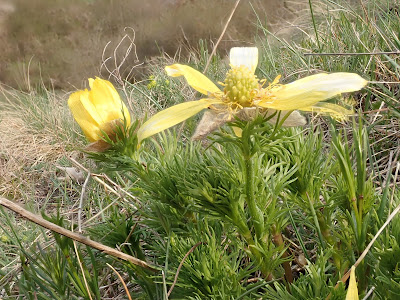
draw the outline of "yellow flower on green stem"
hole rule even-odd
[[[186,65],[176,64],[164,68],[170,77],[184,77],[190,86],[205,96],[201,100],[184,102],[166,109],[156,114],[143,124],[137,133],[139,143],[144,139],[173,126],[189,118],[205,109],[209,108],[196,130],[195,137],[202,137],[226,122],[233,120],[234,116],[244,119],[250,118],[254,111],[259,111],[266,115],[271,115],[277,110],[287,114],[294,110],[311,111],[333,114],[338,117],[342,117],[353,112],[338,105],[322,102],[342,93],[360,90],[367,84],[366,80],[354,73],[336,73],[328,74],[324,73],[312,75],[288,84],[279,84],[280,75],[271,84],[266,84],[266,80],[259,80],[254,73],[258,63],[258,49],[254,47],[237,47],[230,50],[230,63],[231,69],[227,72],[225,80],[221,84],[224,88],[222,90],[200,72]],[[289,116],[288,121],[292,117],[291,125],[300,125],[305,123],[304,118],[296,111]],[[210,122],[214,125],[206,125]]]
[[[75,119],[90,142],[93,142],[101,140],[103,133],[112,134],[116,127],[122,125],[125,119],[127,124],[130,125],[130,116],[127,108],[121,99],[118,93],[111,82],[98,78],[95,79],[89,78],[89,82],[90,90],[80,90],[70,95],[68,102],[69,107]]]

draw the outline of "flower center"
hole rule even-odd
[[[255,95],[254,90],[259,87],[259,83],[257,78],[251,70],[245,66],[240,66],[238,67],[232,67],[227,73],[224,83],[225,86],[224,91],[225,95],[230,102],[237,103],[244,107],[251,106],[253,99]]]

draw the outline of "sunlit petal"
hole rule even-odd
[[[102,80],[109,90],[112,95],[112,97],[114,101],[116,107],[118,107],[122,106],[123,117],[122,115],[120,118],[122,121],[124,116],[126,120],[126,122],[129,126],[131,120],[130,119],[130,115],[128,110],[126,106],[122,100],[121,99],[118,93],[115,88],[110,81],[104,80]]]
[[[238,67],[242,65],[246,66],[247,67],[254,73],[258,64],[258,48],[254,47],[235,47],[230,49],[230,63],[232,66],[236,66]]]
[[[356,280],[355,271],[355,267],[353,266],[352,265],[351,270],[349,283],[348,290],[346,296],[346,300],[359,300],[358,294],[358,290]]]
[[[74,118],[77,122],[81,128],[88,140],[92,142],[99,139],[98,136],[100,132],[99,125],[101,123],[101,119],[97,112],[96,108],[92,104],[89,99],[89,90],[82,90],[74,93],[70,95],[68,102],[69,107],[72,113]]]
[[[321,101],[326,100],[342,93],[356,91],[362,89],[368,82],[358,75],[353,73],[333,73],[331,74],[318,74],[307,77],[286,85],[274,87],[271,91],[272,97],[267,97],[256,104],[262,107],[278,109],[279,110],[291,110],[300,109],[312,106]]]
[[[242,137],[242,132],[244,131],[240,128],[235,126],[232,126],[232,128],[234,132],[234,134],[238,137]]]
[[[188,66],[179,64],[175,64],[170,66],[166,66],[165,69],[168,75],[174,77],[184,76],[190,86],[201,93],[207,95],[211,93],[219,92],[220,90],[213,82],[204,75],[198,71]]]
[[[128,125],[130,122],[130,118],[129,113],[125,105],[122,101],[118,93],[114,87],[109,81],[98,78],[94,80],[89,78],[89,81],[91,88],[89,95],[90,100],[96,108],[99,115],[102,119],[102,123],[106,123],[110,121],[119,119],[123,119],[125,114]],[[124,111],[124,115],[123,115],[122,111]]]
[[[200,99],[202,100],[194,101],[184,102],[168,108],[154,115],[141,126],[137,133],[139,143],[144,139],[162,131],[175,125],[189,118],[198,113],[202,110],[208,107],[212,104],[216,103],[220,103],[221,101],[217,99]]]
[[[89,92],[87,89],[75,92],[69,97],[68,104],[75,119],[82,129],[89,141],[93,142],[101,139],[102,132],[113,135],[116,126],[123,126],[124,116],[128,125],[130,124],[130,116],[128,111],[121,99],[117,91],[109,81],[98,78],[94,79],[90,78],[88,83],[91,89]]]

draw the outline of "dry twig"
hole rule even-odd
[[[5,207],[11,210],[20,215],[24,218],[39,225],[52,231],[91,247],[110,255],[132,263],[155,272],[158,271],[156,267],[150,265],[144,261],[119,251],[115,249],[92,240],[87,237],[77,233],[73,232],[55,224],[46,220],[39,216],[34,214],[15,203],[7,199],[0,197],[0,205]]]
[[[87,175],[86,179],[82,187],[82,189],[79,203],[78,212],[78,232],[81,233],[82,233],[82,221],[81,217],[82,213],[83,202],[86,192],[86,188],[88,183],[91,176],[90,171]]]

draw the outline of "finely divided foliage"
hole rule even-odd
[[[59,176],[49,179],[49,193],[41,203],[44,218],[73,231],[81,230],[94,240],[142,260],[155,267],[155,271],[126,262],[20,220],[1,209],[0,254],[0,298],[55,299],[360,299],[396,299],[400,297],[400,218],[395,215],[382,234],[376,235],[393,211],[398,211],[400,202],[396,188],[398,172],[398,122],[397,87],[382,81],[397,81],[398,66],[392,54],[342,56],[324,55],[320,53],[384,51],[399,49],[398,7],[382,0],[353,7],[326,0],[323,12],[311,1],[314,25],[304,36],[295,37],[291,43],[271,34],[260,22],[259,48],[232,48],[228,66],[217,56],[206,77],[200,71],[209,59],[203,42],[191,66],[168,61],[153,66],[149,82],[124,85],[124,94],[133,96],[136,106],[125,99],[109,81],[98,78],[90,80],[90,89],[72,93],[67,104],[90,145],[79,136],[73,137],[75,143],[86,147],[80,161],[93,172],[87,181],[76,182]],[[21,111],[21,118],[27,118],[39,110],[21,97],[15,102],[8,95],[5,108]],[[140,101],[149,103],[149,117],[139,118],[136,110]],[[40,128],[52,132],[57,126],[49,121]],[[60,159],[59,165],[67,165],[69,161]],[[195,115],[204,110],[201,120]],[[305,51],[319,55],[304,56]],[[26,193],[27,202],[33,198]],[[17,198],[10,191],[7,196]]]

